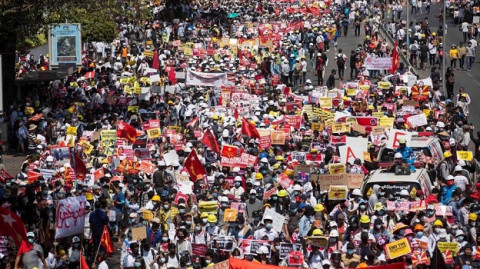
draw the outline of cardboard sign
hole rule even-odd
[[[364,174],[341,174],[337,175],[321,174],[322,175],[317,175],[318,177],[318,182],[320,185],[320,189],[323,190],[328,190],[330,185],[345,185],[349,187],[351,189],[360,188],[360,186],[364,178]]]
[[[407,239],[405,238],[386,244],[385,249],[386,254],[389,259],[394,259],[410,253],[411,253],[411,250],[410,245]]]
[[[285,133],[282,131],[272,131],[271,134],[271,145],[285,145]]]
[[[428,125],[427,118],[425,114],[423,113],[408,117],[407,122],[408,125],[413,128],[420,126]]]
[[[327,247],[328,242],[328,238],[324,236],[308,236],[310,237],[305,237],[307,244],[308,244],[320,247]]]
[[[334,175],[339,174],[345,174],[346,172],[346,165],[342,163],[338,163],[334,164],[329,164],[328,167],[330,174]]]
[[[356,124],[352,124],[351,126],[353,131],[357,132],[361,134],[366,134],[366,127],[361,125]]]
[[[157,138],[161,136],[161,132],[160,128],[153,128],[155,129],[151,129],[147,130],[147,135],[149,139],[153,139]]]
[[[276,212],[274,209],[270,208],[266,208],[264,213],[262,221],[264,220],[265,216],[271,216],[273,220],[272,225],[274,230],[280,233],[281,232],[282,232],[283,225],[285,221],[285,216],[282,215]]]
[[[347,137],[346,144],[347,145],[340,146],[339,149],[341,160],[342,163],[346,163],[348,162],[352,163],[358,158],[362,160],[363,162],[363,153],[368,147],[368,138],[358,137]]]
[[[371,127],[372,129],[371,134],[374,135],[381,135],[385,134],[385,127],[383,126],[375,126]]]
[[[237,216],[238,212],[236,209],[225,209],[224,216],[224,222],[235,222],[237,220]]]
[[[348,191],[348,187],[346,186],[331,185],[329,189],[328,196],[329,200],[345,200],[347,196]]]
[[[411,141],[412,135],[412,133],[411,132],[395,129],[391,129],[389,133],[387,142],[386,147],[390,149],[395,149],[399,147],[399,143],[398,142],[400,138],[404,138],[406,141],[408,147]]]
[[[458,251],[458,242],[438,242],[438,249],[442,252],[444,252],[448,250],[452,252],[453,256],[456,256],[456,252]]]
[[[140,227],[134,228],[131,229],[132,239],[132,240],[140,242],[143,239],[147,238],[146,229],[146,227],[144,226]]]
[[[473,153],[470,151],[457,151],[457,158],[458,160],[471,161],[473,160]]]

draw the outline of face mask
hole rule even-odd
[[[75,247],[79,247],[80,244],[78,243],[74,243],[73,246]]]
[[[222,207],[224,207],[224,208],[228,206],[228,204],[226,203],[222,203]]]
[[[33,244],[34,243],[34,239],[32,238],[28,238],[29,243]]]
[[[168,237],[162,237],[162,241],[165,242],[169,241],[168,240]]]
[[[191,226],[192,222],[190,221],[186,221],[186,225],[189,226]]]
[[[202,221],[205,225],[208,221],[207,219],[202,219]]]
[[[199,232],[201,229],[202,228],[197,226],[194,228],[196,232]]]
[[[186,213],[185,212],[185,209],[179,209],[179,213],[182,214]]]
[[[435,228],[434,230],[436,234],[437,232],[437,234],[441,232],[441,228]]]
[[[277,196],[273,196],[272,198],[275,202],[278,198]]]
[[[378,230],[382,228],[382,225],[375,225],[376,229],[378,229]]]
[[[211,263],[211,260],[205,260],[205,262],[207,265]]]
[[[218,198],[218,193],[214,193],[216,192],[212,193],[212,197],[214,198]]]
[[[381,216],[385,215],[385,211],[384,210],[380,210],[379,212],[378,210],[378,215]]]
[[[210,223],[211,228],[212,227],[215,227],[216,225],[216,223]]]
[[[353,255],[354,254],[354,250],[352,249],[347,249],[347,254],[349,255]]]
[[[362,209],[362,211],[366,209],[366,206],[365,205],[360,205],[359,207],[361,211]]]
[[[417,238],[419,238],[423,237],[424,233],[422,232],[417,232],[416,234]]]
[[[337,242],[337,238],[330,238],[330,242],[334,243]]]
[[[139,262],[135,262],[134,265],[134,267],[140,267],[141,265],[141,263]]]
[[[169,205],[165,205],[163,206],[165,210],[168,210],[169,209]]]
[[[297,209],[294,209],[290,210],[291,214],[296,214],[297,213]]]
[[[239,182],[235,182],[235,186],[238,187],[240,187],[241,183]]]
[[[267,230],[271,230],[272,228],[272,224],[268,223],[270,224],[266,224],[265,227]]]
[[[164,258],[160,258],[161,263],[165,263],[166,259]]]
[[[458,236],[457,239],[458,242],[462,242],[464,240],[464,236]]]
[[[250,200],[255,200],[256,199],[256,195],[250,195],[249,199],[250,197]]]

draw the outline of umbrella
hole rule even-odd
[[[237,13],[229,13],[227,16],[227,18],[235,18],[239,16],[239,14]]]

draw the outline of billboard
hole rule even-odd
[[[50,63],[52,66],[56,66],[60,64],[70,64],[80,65],[82,60],[81,39],[81,24],[77,23],[66,23],[64,24],[54,24],[50,25],[49,30],[49,43]]]

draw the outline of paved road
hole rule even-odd
[[[469,121],[473,123],[476,128],[480,128],[480,107],[479,103],[480,97],[480,91],[476,90],[480,87],[480,72],[479,57],[477,56],[477,59],[470,72],[459,70],[455,71],[455,88],[454,90],[455,96],[458,92],[458,88],[462,87],[467,91],[471,98],[472,102],[470,106],[470,114]],[[447,31],[445,35],[446,55],[448,55],[448,51],[453,43],[454,44],[459,45],[460,41],[463,41],[463,34],[458,30],[458,26],[456,26],[452,17],[447,17],[446,23],[447,25]],[[440,14],[442,8],[442,4],[436,4],[431,6],[431,11],[429,15],[426,15],[423,7],[423,15],[419,14],[415,15],[410,13],[410,21],[421,21],[428,17],[431,26],[431,30],[436,32],[440,24],[439,19],[435,17]],[[426,71],[420,73],[425,76],[428,76],[429,72],[429,67]],[[450,63],[448,58],[446,58],[446,66],[449,67]],[[402,17],[406,20],[406,10],[404,10]],[[480,55],[478,51],[477,55]],[[457,66],[458,68],[458,61]]]

